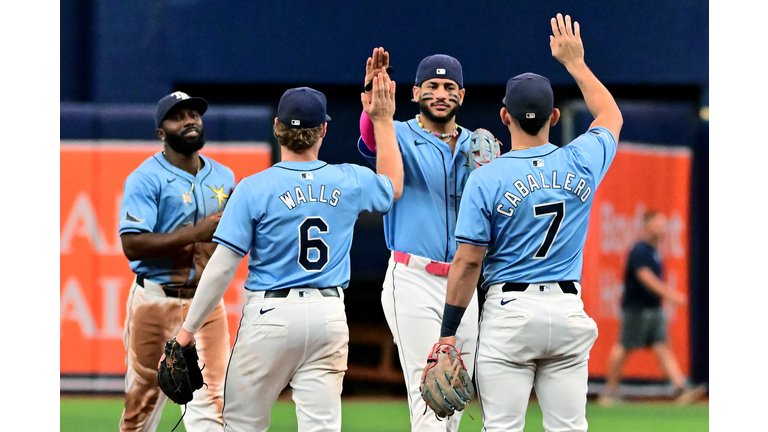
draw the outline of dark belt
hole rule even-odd
[[[508,292],[517,291],[521,292],[526,290],[530,284],[526,283],[518,283],[506,282],[502,287],[502,292]],[[578,292],[576,287],[574,281],[560,281],[562,282],[557,282],[560,287],[564,293],[578,295]]]
[[[265,291],[264,296],[266,298],[287,298],[292,288],[283,288],[285,289],[269,290]],[[327,288],[317,288],[317,289],[323,297],[340,297],[338,290],[338,287],[329,287]]]
[[[189,299],[193,298],[196,291],[196,287],[171,287],[161,286],[163,290],[167,297],[186,299]],[[136,282],[139,287],[144,288],[144,280],[145,278],[141,275],[137,275]]]

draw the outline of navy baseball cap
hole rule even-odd
[[[187,108],[195,110],[202,116],[206,111],[208,107],[208,103],[205,99],[198,97],[191,97],[185,93],[180,91],[177,91],[164,97],[158,102],[155,117],[155,124],[156,124],[157,129],[168,114],[182,108]]]
[[[550,81],[545,77],[532,73],[526,73],[510,78],[506,85],[506,94],[502,101],[510,115],[518,121],[547,118],[553,113],[554,107],[554,101],[553,92]]]
[[[455,81],[463,89],[463,80],[462,67],[458,60],[451,56],[440,54],[436,54],[425,58],[421,61],[418,67],[416,76],[415,85],[418,86],[427,80],[435,78],[449,79]]]
[[[326,98],[323,93],[308,87],[301,87],[287,90],[280,99],[277,110],[278,121],[286,126],[293,128],[314,128],[320,126],[332,118],[326,114]]]

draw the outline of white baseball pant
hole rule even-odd
[[[597,337],[597,324],[584,312],[580,286],[577,282],[578,295],[563,293],[556,282],[530,284],[524,292],[503,292],[500,284],[490,286],[483,307],[476,363],[476,381],[485,432],[522,432],[531,391],[534,387],[543,415],[543,427],[548,432],[566,432],[587,431],[586,411],[589,353]]]
[[[299,432],[337,432],[341,430],[341,402],[342,382],[347,366],[349,334],[345,311],[343,289],[338,288],[339,297],[325,297],[315,288],[292,288],[286,298],[265,298],[265,291],[247,291],[248,302],[245,306],[226,377],[223,414],[226,432],[259,432],[268,430],[272,406],[286,386],[290,385],[296,408]]]
[[[420,391],[421,376],[432,347],[439,339],[447,287],[447,277],[430,274],[424,269],[431,261],[421,257],[411,256],[408,265],[396,262],[391,255],[382,290],[382,305],[388,325],[396,343],[407,390],[410,412],[411,428],[412,432],[457,432],[463,412],[459,411],[452,416],[439,420],[423,401]],[[477,297],[473,296],[456,334],[456,347],[461,354],[468,372],[472,377],[478,332],[478,306]]]

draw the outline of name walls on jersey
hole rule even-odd
[[[318,197],[314,196],[313,186],[310,183],[305,186],[306,190],[306,194],[301,186],[296,186],[293,191],[293,195],[290,190],[279,196],[281,200],[289,210],[291,210],[301,204],[312,202],[317,202],[327,204],[335,207],[338,203],[341,195],[341,191],[337,189],[333,190],[330,195],[330,199],[326,198],[326,189],[324,184],[320,186]]]
[[[516,193],[511,191],[505,191],[504,197],[508,202],[499,203],[496,207],[496,211],[504,216],[511,217],[520,202],[529,195],[538,190],[551,189],[560,189],[571,192],[578,197],[582,203],[586,202],[592,192],[591,186],[587,186],[586,180],[580,177],[576,182],[576,174],[568,172],[563,176],[557,172],[553,170],[550,175],[543,172],[538,172],[538,176],[531,174],[526,175],[525,179],[519,179],[513,182]]]

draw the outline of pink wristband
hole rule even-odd
[[[364,143],[372,153],[376,154],[376,144],[374,130],[372,121],[369,118],[366,112],[362,111],[360,118],[359,125],[362,139]]]

